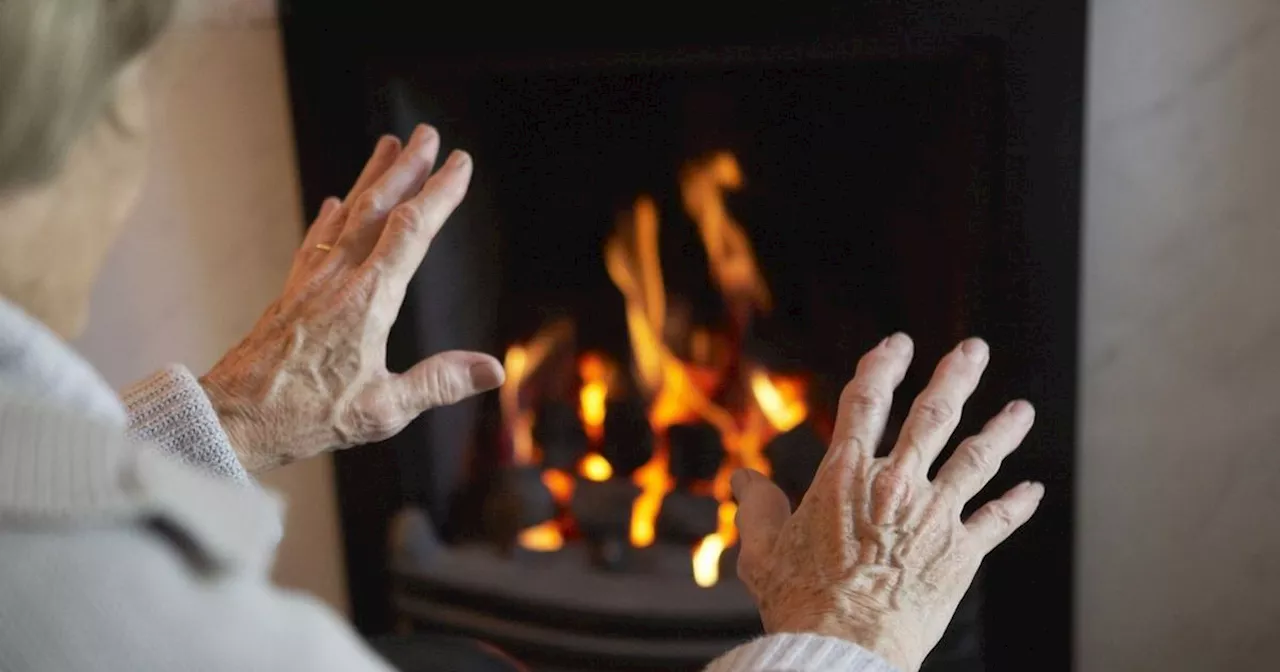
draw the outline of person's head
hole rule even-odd
[[[148,124],[142,86],[142,56],[167,24],[174,0],[0,0],[0,296],[15,302],[65,336],[79,332],[85,322],[92,283],[113,240],[136,200],[145,172]]]

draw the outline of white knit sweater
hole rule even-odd
[[[96,669],[285,670],[386,670],[340,619],[312,600],[277,590],[265,581],[279,527],[279,508],[246,475],[197,380],[184,367],[170,366],[124,392],[122,405],[98,374],[54,335],[12,305],[0,300],[0,669],[7,671]],[[856,672],[895,672],[885,661],[849,642],[815,635],[784,634],[765,637],[732,650],[708,666],[711,672],[850,670]],[[150,458],[147,446],[156,447],[173,459]]]

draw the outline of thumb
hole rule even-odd
[[[778,534],[790,515],[790,506],[787,497],[771,480],[758,472],[748,469],[739,469],[732,475],[731,484],[733,494],[738,503],[736,524],[741,541],[741,549],[739,558],[740,574],[750,583],[750,578],[772,553]]]
[[[467,398],[496,388],[502,385],[505,379],[504,367],[493,357],[483,353],[463,351],[447,351],[425,359],[406,372],[394,376],[391,382],[403,411],[414,416],[432,408],[453,404]]]

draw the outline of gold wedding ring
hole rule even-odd
[[[327,252],[332,250],[332,246],[329,244],[322,243],[314,245],[318,249]]]

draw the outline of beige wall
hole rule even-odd
[[[1078,631],[1079,669],[1090,672],[1260,670],[1280,667],[1280,348],[1280,2],[1273,0],[1093,0],[1090,47],[1083,322]]]
[[[283,284],[292,253],[301,236],[302,220],[279,32],[270,14],[270,2],[232,2],[206,5],[205,15],[187,18],[159,48],[153,90],[156,137],[152,174],[137,215],[111,256],[96,292],[89,329],[77,345],[114,385],[121,386],[172,360],[202,372],[246,332]],[[346,600],[329,458],[302,462],[269,474],[264,481],[284,494],[289,504],[285,538],[279,552],[276,575],[280,583],[312,592],[342,611]]]

